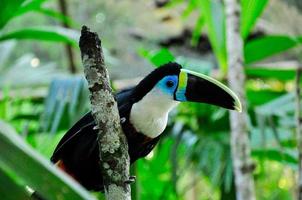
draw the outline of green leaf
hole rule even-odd
[[[186,7],[182,13],[182,17],[183,19],[187,19],[194,10],[197,6],[198,8],[198,4],[197,1],[199,0],[189,0],[189,1]]]
[[[277,98],[284,94],[283,92],[279,92],[273,91],[267,89],[257,90],[248,89],[246,92],[247,97],[248,101],[251,106],[255,106],[262,105],[271,101],[272,100]]]
[[[202,14],[204,18],[212,48],[218,60],[220,68],[221,68],[223,72],[227,72],[227,57],[226,50],[225,21],[225,17],[223,4],[219,1],[203,0],[201,0],[197,2],[199,2],[199,6],[201,9]]]
[[[252,77],[268,78],[272,78],[284,81],[293,80],[295,80],[294,79],[296,75],[296,70],[294,69],[275,68],[265,67],[246,67],[245,70],[247,76]]]
[[[88,94],[86,94],[87,90],[85,86],[85,81],[82,77],[76,76],[70,76],[72,77],[57,78],[52,81],[49,90],[47,97],[45,99],[45,104],[44,111],[41,118],[40,123],[43,132],[49,132],[53,134],[56,133],[60,129],[66,129],[79,119],[88,109],[85,105],[88,105],[88,100],[87,98]]]
[[[15,31],[7,33],[3,35],[0,35],[0,41],[2,41],[12,39],[30,39],[48,41],[62,42],[70,44],[76,47],[77,43],[78,33],[69,29],[67,29],[59,27],[38,27],[36,28],[28,28]]]
[[[16,16],[17,16],[27,13],[31,11],[35,11],[40,10],[43,3],[47,1],[48,0],[26,0],[18,10],[17,9]]]
[[[11,176],[0,168],[0,190],[1,198],[7,200],[30,200],[30,195],[27,191],[26,193],[25,187],[16,182]]]
[[[285,162],[289,164],[297,164],[298,162],[297,158],[289,152],[284,151],[283,153],[281,150],[275,149],[255,149],[253,150],[252,151],[252,156],[264,159],[281,162]]]
[[[274,115],[282,117],[282,116],[286,116],[288,112],[290,112],[294,111],[294,100],[295,96],[293,92],[291,92],[278,97],[272,100],[265,104],[259,105],[261,106],[256,107],[256,113],[265,116]]]
[[[158,67],[169,62],[171,62],[175,60],[175,58],[169,50],[165,48],[160,49],[162,50],[156,51],[149,51],[145,49],[141,49],[139,50],[139,54],[143,57],[147,59],[153,64]]]
[[[25,1],[26,0],[1,0],[0,17],[0,30],[15,16],[18,11],[18,10]]]
[[[202,15],[200,13],[200,16],[198,18],[193,31],[192,36],[191,43],[194,47],[195,46],[198,44],[199,39],[201,35],[202,28],[204,25],[204,19]]]
[[[40,194],[47,199],[94,199],[87,191],[65,174],[59,170],[53,165],[42,157],[24,142],[18,135],[12,127],[0,120],[0,165],[8,168],[12,171],[28,186],[32,188]]]
[[[296,37],[298,38],[287,36],[265,36],[267,37],[258,38],[250,41],[245,45],[244,49],[245,63],[247,64],[267,58],[274,55],[278,53],[281,53],[292,48],[297,46],[297,45],[302,43],[302,37]]]
[[[268,0],[241,0],[241,6],[242,10],[241,19],[241,34],[244,39],[247,38],[247,37],[255,24],[257,20],[260,16],[268,3]]]
[[[2,29],[9,21],[18,16],[22,15],[31,11],[39,10],[44,2],[48,0],[1,0],[0,17],[0,29]]]
[[[73,26],[75,23],[71,18],[60,13],[53,10],[48,9],[44,8],[40,8],[34,11],[37,11],[35,12],[41,13],[45,15],[49,16],[62,22],[66,23],[70,26]]]

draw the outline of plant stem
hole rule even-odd
[[[250,158],[250,149],[247,128],[247,114],[245,96],[245,77],[243,67],[243,40],[240,34],[240,0],[224,0],[225,4],[226,22],[227,49],[228,57],[228,79],[230,87],[239,97],[242,104],[242,113],[231,111],[230,115],[231,133],[231,144],[233,167],[235,177],[236,191],[237,200],[254,200],[255,198],[253,174],[252,173],[255,167]]]
[[[126,138],[121,129],[120,120],[117,104],[112,93],[112,90],[110,86],[108,73],[104,62],[104,58],[101,46],[101,42],[97,34],[90,31],[87,27],[83,26],[81,32],[80,45],[82,60],[84,67],[84,71],[90,92],[91,110],[97,125],[95,128],[99,130],[98,135],[98,139],[100,159],[102,176],[104,181],[104,187],[106,200],[131,200],[131,189],[128,182],[129,178],[129,171],[130,161],[128,151],[128,146]]]
[[[65,50],[68,58],[69,66],[69,70],[72,74],[76,73],[76,69],[74,60],[74,56],[72,48],[73,47],[69,44],[65,44]],[[64,16],[68,16],[68,12],[67,5],[65,0],[59,0],[59,7],[61,12]],[[69,24],[65,21],[62,24],[64,28],[70,28]]]

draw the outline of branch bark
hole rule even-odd
[[[116,101],[115,100],[109,82],[109,78],[107,70],[105,66],[103,54],[101,46],[101,42],[96,33],[91,32],[87,27],[83,26],[79,45],[81,50],[82,60],[84,67],[84,71],[90,92],[91,110],[97,125],[95,128],[99,130],[98,139],[102,176],[104,182],[105,196],[107,200],[131,200],[131,191],[129,183],[128,185],[129,175],[129,168],[130,164],[128,152],[128,146],[126,138],[122,131],[120,124],[120,119]]]
[[[228,79],[230,87],[238,95],[242,105],[242,113],[234,112],[230,112],[231,136],[231,145],[233,165],[236,187],[236,195],[238,200],[255,200],[254,182],[252,173],[255,167],[250,158],[250,151],[249,140],[247,130],[247,113],[245,97],[245,77],[243,67],[243,41],[240,32],[240,0],[225,0],[226,26],[227,43],[228,63],[229,70],[228,73]]]
[[[298,144],[299,159],[298,178],[298,199],[301,200],[302,200],[302,121],[301,104],[301,100],[300,96],[301,96],[300,82],[301,80],[302,66],[299,65],[297,68],[296,77],[296,89],[295,93],[296,99],[296,132]]]

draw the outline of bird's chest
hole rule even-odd
[[[158,136],[163,132],[166,127],[167,124],[168,114],[166,113],[157,112],[154,108],[150,107],[141,108],[140,106],[133,106],[130,115],[130,122],[136,130],[151,138],[154,138]]]
[[[166,127],[168,118],[168,114],[170,110],[178,104],[178,102],[174,101],[172,96],[168,94],[161,91],[159,88],[156,87],[153,89],[139,101],[133,104],[130,111],[129,117],[129,121],[137,131],[151,138],[155,138],[163,132]]]

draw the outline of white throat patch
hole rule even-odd
[[[163,132],[166,127],[168,118],[168,114],[179,102],[175,101],[172,97],[167,94],[163,93],[160,89],[155,87],[145,96],[138,102],[133,105],[130,114],[130,121],[136,130],[142,133],[151,138],[154,138],[158,136]]]

